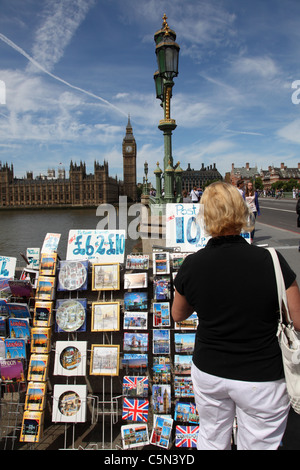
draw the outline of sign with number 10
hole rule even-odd
[[[168,247],[177,247],[183,252],[194,252],[205,246],[208,240],[203,231],[199,217],[199,210],[201,210],[201,205],[192,203],[179,203],[175,204],[166,204],[166,242]]]

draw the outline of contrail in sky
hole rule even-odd
[[[55,75],[50,72],[41,65],[33,58],[20,47],[0,32],[0,40],[1,40],[8,45],[18,52],[26,58],[35,66],[49,76],[58,81],[73,89],[83,93],[91,97],[101,101],[110,107],[121,113],[127,117],[127,114],[114,105],[103,98],[79,87],[78,87]]]

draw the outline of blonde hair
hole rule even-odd
[[[252,227],[250,225],[252,222],[248,208],[243,198],[237,188],[228,183],[221,182],[217,182],[209,185],[205,190],[201,199],[201,203],[203,206],[203,213],[205,229],[207,233],[213,237],[232,234],[240,234],[243,230],[247,231],[251,231]]]

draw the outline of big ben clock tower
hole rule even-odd
[[[126,134],[123,140],[122,148],[123,154],[123,172],[124,190],[124,194],[133,201],[136,201],[137,196],[136,185],[136,142],[134,137],[130,119],[128,116],[128,121],[126,129]]]

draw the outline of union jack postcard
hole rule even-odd
[[[148,396],[148,388],[149,382],[148,377],[138,376],[124,376],[123,379],[123,394],[126,396],[135,397],[133,396],[146,397]]]
[[[136,399],[124,398],[123,403],[123,408],[122,419],[132,421],[147,422],[148,418],[149,402],[148,400],[140,399]]]
[[[175,446],[177,447],[196,448],[197,441],[197,437],[199,430],[199,426],[192,426],[178,425],[176,426],[175,437]]]

